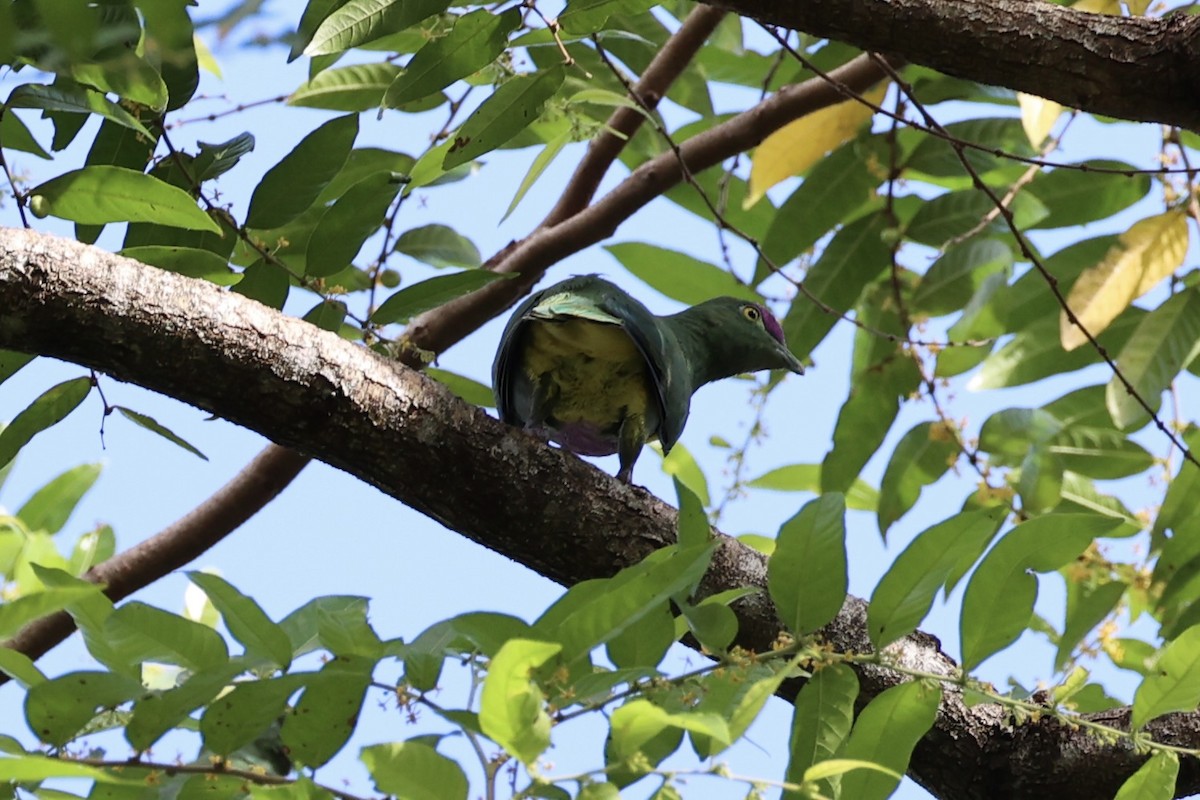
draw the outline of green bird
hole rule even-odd
[[[742,373],[767,369],[786,369],[803,375],[804,367],[788,348],[780,324],[764,305],[728,296],[710,300],[673,315],[658,316],[618,286],[593,274],[568,279],[530,296],[514,312],[503,333],[493,365],[493,383],[500,419],[553,441],[576,454],[595,456],[619,454],[618,479],[630,483],[634,464],[646,442],[657,438],[666,454],[680,437],[689,414],[691,397],[698,388],[710,382]]]

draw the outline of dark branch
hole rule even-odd
[[[842,41],[869,50],[895,55],[957,77],[1034,94],[1088,112],[1137,121],[1160,122],[1200,131],[1200,17],[1177,13],[1163,18],[1113,16],[1089,13],[1039,0],[828,0],[824,2],[789,2],[785,0],[711,0],[710,4],[772,24]]]

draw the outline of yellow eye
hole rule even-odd
[[[749,320],[753,322],[758,322],[761,318],[761,311],[755,306],[751,305],[747,305],[742,308],[743,315]]]

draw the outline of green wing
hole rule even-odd
[[[659,439],[666,453],[678,439],[689,415],[691,388],[687,383],[687,372],[680,349],[669,329],[641,303],[613,283],[594,275],[586,275],[567,279],[529,297],[514,312],[503,334],[493,366],[493,383],[500,418],[509,424],[524,425],[520,409],[528,407],[532,390],[526,377],[520,374],[515,356],[524,345],[524,326],[534,318],[577,317],[619,325],[628,333],[650,368],[659,412]]]

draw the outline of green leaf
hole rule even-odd
[[[925,486],[932,484],[945,474],[960,452],[952,436],[941,423],[924,422],[916,425],[907,432],[895,448],[881,482],[878,521],[881,534],[885,534],[892,524],[906,513],[916,502]]]
[[[1171,481],[1152,529],[1152,537],[1156,543],[1160,543],[1165,530],[1176,530],[1177,526],[1185,522],[1194,515],[1196,498],[1200,492],[1200,467],[1183,460],[1178,472]],[[1200,428],[1192,426],[1183,434],[1184,443],[1193,454],[1200,453]]]
[[[8,640],[26,624],[34,620],[65,609],[79,601],[101,593],[101,588],[97,584],[85,583],[63,587],[48,587],[42,590],[29,593],[0,605],[0,640]]]
[[[972,179],[963,168],[957,149],[949,142],[914,131],[901,131],[899,139],[902,145],[914,138],[919,141],[904,164],[906,176],[955,189],[966,189],[972,185]],[[967,120],[946,125],[947,132],[953,137],[1022,156],[1036,156],[1019,120],[1011,117],[993,117]],[[1026,167],[990,152],[969,148],[960,151],[984,181],[994,186],[1013,182]]]
[[[737,616],[727,605],[715,601],[710,597],[696,606],[677,602],[680,607],[688,628],[696,639],[707,650],[714,653],[720,653],[726,651],[735,639],[739,626]]]
[[[803,182],[777,210],[762,242],[763,254],[777,266],[781,267],[814,246],[818,240],[839,223],[850,219],[875,199],[875,190],[881,179],[875,168],[876,159],[886,159],[881,142],[873,138],[864,141],[855,140],[845,144],[814,165]],[[760,258],[755,279],[765,278],[768,273],[767,264]]]
[[[267,660],[286,672],[291,663],[291,644],[286,633],[265,614],[257,602],[243,594],[217,575],[190,570],[187,574],[189,580],[203,590],[221,615],[231,635],[245,646],[247,654]]]
[[[672,448],[670,453],[664,457],[662,467],[664,473],[672,476],[678,484],[682,482],[699,501],[700,506],[707,506],[711,504],[707,480],[700,466],[691,453],[686,447],[677,442]],[[697,539],[695,543],[708,540],[706,526],[704,539]]]
[[[1038,581],[1030,572],[1047,572],[1059,569],[1080,554],[1095,538],[1129,536],[1138,529],[1118,518],[1095,514],[1068,514],[1052,513],[1024,522],[1005,535],[980,563],[966,588],[960,620],[963,668],[973,669],[986,658],[1014,641],[1028,627],[1037,593]]]
[[[31,354],[21,353],[13,351],[0,349],[0,383],[2,383],[11,377],[27,364],[33,360],[35,356]]]
[[[927,614],[939,589],[945,586],[948,593],[952,587],[952,581],[966,572],[980,556],[999,530],[1005,518],[1005,511],[1000,508],[960,513],[932,526],[915,537],[893,563],[874,590],[868,610],[868,632],[876,649],[881,649],[914,631]]]
[[[81,465],[62,473],[37,491],[17,512],[17,516],[33,531],[42,530],[53,535],[61,530],[79,502],[99,477],[102,467],[99,463]]]
[[[397,239],[393,250],[436,268],[459,267],[475,269],[481,266],[482,261],[478,248],[467,238],[448,226],[437,224],[432,224],[404,231]]]
[[[273,725],[284,714],[288,698],[304,685],[307,676],[303,674],[291,674],[268,680],[256,680],[239,682],[216,702],[209,705],[200,721],[200,729],[207,749],[218,755],[227,756],[252,741]]]
[[[815,297],[838,313],[843,313],[852,307],[864,288],[890,263],[890,252],[882,237],[888,225],[882,215],[872,214],[844,226],[833,238],[806,275],[803,285]],[[825,336],[837,320],[836,316],[828,313],[803,295],[795,299],[782,323],[786,338],[794,353],[809,354]]]
[[[1127,584],[1118,581],[1092,586],[1073,581],[1068,574],[1066,620],[1063,632],[1059,640],[1055,660],[1055,671],[1061,670],[1067,662],[1077,644],[1112,612],[1124,594]]]
[[[285,268],[274,262],[263,259],[253,263],[242,272],[241,279],[233,287],[232,291],[259,302],[271,308],[282,309],[290,290],[290,275]]]
[[[839,493],[829,493],[811,501],[781,527],[777,536],[776,548],[768,563],[768,587],[781,619],[793,633],[799,635],[817,630],[834,618],[845,602],[848,578],[845,546],[844,497]]]
[[[1168,389],[1180,371],[1200,353],[1200,289],[1190,288],[1172,297],[1157,308],[1144,315],[1116,358],[1118,365],[1138,396],[1155,406],[1162,393]],[[1145,424],[1149,415],[1114,375],[1107,386],[1106,403],[1113,420],[1119,428]]]
[[[200,152],[192,163],[193,176],[197,183],[214,179],[230,171],[238,164],[242,157],[253,151],[256,141],[252,133],[244,132],[224,142],[216,143],[196,142]]]
[[[5,148],[29,153],[49,161],[53,157],[38,143],[29,130],[16,114],[7,113],[0,116],[0,139],[4,144]]]
[[[1170,800],[1175,796],[1176,782],[1179,769],[1178,755],[1170,751],[1158,751],[1153,754],[1138,770],[1125,781],[1115,796],[1113,800]]]
[[[920,384],[921,374],[914,361],[906,354],[894,351],[879,361],[853,373],[848,397],[839,412],[833,435],[833,442],[821,465],[821,488],[825,491],[848,491],[871,457],[878,451],[898,414],[901,405]],[[856,350],[863,338],[874,338],[874,334],[865,334],[861,338],[856,331]]]
[[[593,649],[606,643],[680,593],[690,594],[705,572],[717,544],[713,542],[704,546],[681,549],[675,546],[660,549],[637,565],[625,569],[608,581],[587,581],[572,588],[543,614],[535,624],[534,630],[548,640],[562,643],[562,658],[568,665],[587,657]]]
[[[122,776],[113,771],[102,769],[63,758],[34,755],[27,755],[18,757],[0,757],[0,781],[28,784],[56,778],[81,778],[98,782],[100,784],[127,784],[135,786],[142,784],[143,778],[126,775]],[[47,789],[41,788],[38,791],[39,796]]]
[[[472,379],[445,370],[429,367],[424,370],[425,374],[447,387],[451,392],[466,402],[486,408],[491,408],[495,406],[495,401],[493,393],[490,387]]]
[[[325,18],[316,29],[303,53],[309,56],[336,54],[387,35],[410,27],[432,15],[440,13],[449,6],[448,0],[350,0]]]
[[[747,482],[746,487],[782,491],[805,491],[820,494],[821,485],[821,466],[816,464],[794,464],[773,469]],[[847,509],[873,511],[877,508],[878,494],[876,490],[860,478],[855,478],[846,495]]]
[[[298,657],[321,648],[320,629],[332,621],[342,623],[344,627],[356,626],[358,620],[367,618],[367,598],[348,596],[326,596],[315,598],[290,614],[279,623],[288,636],[292,646],[293,657]]]
[[[962,235],[978,226],[988,214],[996,209],[996,204],[985,194],[972,188],[940,195],[923,202],[905,230],[905,235],[913,241],[939,249],[955,237]],[[1028,193],[1021,193],[1016,195],[1010,209],[1018,228],[1023,230],[1048,216],[1048,210],[1037,198]],[[1009,230],[1002,216],[998,215],[983,229],[1003,232]]]
[[[169,91],[168,111],[181,108],[193,97],[199,82],[198,59],[195,43],[196,33],[189,15],[189,8],[177,3],[139,2],[137,8],[144,20],[144,45],[158,54],[158,68]]]
[[[662,604],[624,629],[621,633],[608,641],[605,647],[609,660],[619,669],[653,668],[659,664],[677,638],[676,620],[667,604]]]
[[[789,747],[790,756],[785,777],[790,783],[806,780],[805,774],[808,769],[833,757],[839,750],[851,730],[854,718],[854,704],[859,692],[858,678],[847,664],[832,664],[817,671],[795,697]],[[827,785],[823,794],[832,795]],[[785,797],[794,797],[789,792]]]
[[[704,511],[704,503],[690,487],[687,482],[676,476],[673,479],[678,500],[678,531],[677,540],[682,548],[707,545],[711,538],[711,530],[708,518]]]
[[[565,33],[582,35],[601,30],[612,16],[632,14],[647,10],[654,4],[649,0],[570,0],[558,20]]]
[[[1058,317],[1045,317],[1022,330],[1006,344],[985,359],[982,366],[967,384],[967,389],[978,391],[986,389],[1002,389],[1007,386],[1018,386],[1055,375],[1066,374],[1100,361],[1100,356],[1090,347],[1075,348],[1067,354],[1058,338]],[[1146,312],[1138,308],[1129,308],[1096,339],[1109,354],[1120,350]]]
[[[1063,431],[1050,441],[1047,448],[1061,463],[1067,469],[1086,476],[1099,479],[1115,479],[1138,474],[1152,467],[1156,460],[1146,449],[1117,431],[1081,426],[1076,426]]]
[[[281,160],[267,171],[254,190],[246,220],[246,227],[268,229],[280,227],[294,219],[310,207],[346,162],[358,132],[358,117],[350,114],[326,122],[308,134]]]
[[[352,149],[340,170],[321,192],[316,201],[318,205],[327,205],[343,195],[352,187],[369,176],[383,172],[406,174],[411,171],[416,161],[413,157],[407,154],[384,149],[367,147]]]
[[[1051,450],[1040,445],[1032,446],[1022,462],[1016,488],[1022,502],[1022,509],[1029,514],[1038,514],[1058,505],[1061,499],[1063,476],[1064,471],[1062,462]]]
[[[406,322],[417,315],[481,288],[497,280],[509,278],[514,276],[480,269],[476,269],[430,278],[404,288],[387,298],[371,316],[372,322],[379,325]]]
[[[121,406],[112,407],[125,417],[139,426],[153,432],[206,461],[208,460],[207,456],[192,445],[152,418],[148,416]]]
[[[360,112],[378,108],[387,89],[403,71],[399,66],[385,62],[370,64],[359,64],[322,71],[296,89],[288,98],[287,103],[292,106],[318,108],[347,112]]]
[[[1090,167],[1136,171],[1137,167],[1122,161],[1099,159],[1069,165],[1046,172],[1040,172],[1027,189],[1045,204],[1050,213],[1032,227],[1039,228],[1058,228],[1085,224],[1110,217],[1137,202],[1149,192],[1151,185],[1150,176],[1146,174],[1124,175],[1109,173],[1090,172],[1080,169]]]
[[[283,724],[281,735],[291,757],[300,764],[314,768],[322,766],[340,751],[354,731],[375,664],[374,660],[351,656],[339,656],[325,664],[318,675],[310,677],[306,687]]]
[[[26,694],[24,706],[26,719],[30,727],[41,740],[52,746],[60,747],[71,741],[101,710],[114,708],[140,695],[145,691],[140,682],[124,675],[106,672],[83,671],[70,673],[35,685]]]
[[[990,275],[1007,273],[1013,265],[1012,251],[1004,241],[992,238],[973,238],[949,248],[929,269],[922,278],[912,301],[914,309],[935,316],[947,314],[963,308]]]
[[[565,67],[557,66],[531,74],[519,75],[504,83],[472,113],[454,135],[454,143],[447,153],[442,167],[447,170],[472,160],[505,144],[537,119],[547,101],[557,92],[565,77]]]
[[[191,247],[183,247],[151,245],[125,248],[120,251],[120,255],[137,260],[142,263],[189,277],[206,280],[224,286],[232,285],[241,277],[229,267],[227,259],[210,251]]]
[[[337,300],[328,300],[318,303],[304,315],[303,319],[321,329],[335,333],[339,332],[348,313],[348,309],[343,301]]]
[[[8,647],[0,647],[0,672],[6,675],[27,690],[46,681],[46,677],[35,665],[32,659],[23,653]]]
[[[874,698],[860,714],[840,754],[841,758],[861,760],[874,763],[900,774],[906,772],[913,749],[934,723],[941,697],[940,689],[920,681],[913,681],[894,686]],[[891,794],[899,782],[898,778],[883,773],[860,770],[842,775],[840,796],[860,800],[882,800]]]
[[[131,716],[125,726],[125,737],[135,751],[144,752],[173,728],[180,727],[193,711],[209,703],[228,686],[235,676],[246,669],[246,664],[233,661],[216,668],[192,673],[183,683],[163,691],[154,691],[144,694],[135,701]]]
[[[482,687],[479,720],[484,733],[525,765],[533,764],[550,745],[551,720],[545,709],[541,690],[531,679],[531,672],[559,654],[563,647],[557,643],[524,639],[513,639],[506,643],[491,661]]]
[[[571,133],[569,129],[553,139],[540,151],[531,164],[529,169],[517,189],[502,218],[501,222],[507,219],[515,209],[528,191],[554,160],[566,145],[572,141]]]
[[[106,620],[105,631],[111,645],[122,653],[130,663],[156,661],[180,666],[193,671],[216,670],[225,665],[229,658],[225,642],[217,632],[202,624],[134,600],[115,610]]]
[[[145,126],[121,106],[109,100],[103,93],[77,84],[68,80],[60,80],[52,85],[26,84],[16,87],[11,93],[5,104],[8,108],[32,108],[83,115],[96,114],[119,125],[132,129],[150,139],[155,138]]]
[[[617,756],[622,759],[627,759],[635,755],[649,742],[665,729],[672,728],[693,732],[707,736],[727,746],[735,739],[726,722],[720,715],[708,712],[692,712],[672,713],[644,698],[637,698],[625,703],[614,711],[611,718],[611,730],[612,744]]]
[[[385,794],[410,800],[465,800],[468,796],[468,781],[461,767],[454,761],[440,754],[432,746],[413,740],[364,747],[359,756],[370,773],[377,789]]]
[[[1200,701],[1200,626],[1193,626],[1185,631],[1164,648],[1153,663],[1153,668],[1136,691],[1132,708],[1131,725],[1135,731],[1151,720],[1163,714],[1176,711],[1194,711]]]
[[[309,241],[305,259],[305,274],[315,277],[326,277],[334,275],[349,266],[369,237],[381,228],[391,204],[402,187],[388,172],[366,177],[346,191],[322,216],[316,226]]]
[[[759,295],[728,272],[712,264],[680,252],[644,243],[622,243],[603,247],[611,254],[633,275],[664,295],[686,305],[694,305],[719,296],[730,296],[761,302]]]
[[[145,106],[159,113],[166,109],[168,94],[166,85],[157,71],[148,62],[131,51],[125,51],[116,57],[100,61],[76,62],[70,65],[71,77],[81,84],[95,88],[104,93],[117,94],[121,99]]]
[[[89,393],[92,385],[90,378],[82,377],[60,383],[43,393],[13,419],[11,423],[0,432],[0,469],[10,463],[20,449],[37,434],[58,423],[77,407]]]
[[[427,42],[410,60],[404,73],[394,81],[385,94],[382,103],[384,108],[395,108],[438,91],[488,66],[504,51],[508,41],[508,34],[520,24],[520,14],[518,9],[513,8],[496,15],[485,9],[479,9],[460,16],[447,36]]]
[[[188,193],[150,175],[124,167],[97,165],[71,171],[45,182],[30,190],[31,207],[38,216],[52,215],[84,224],[102,224],[112,222],[149,222],[188,229],[220,233],[220,228]]]

